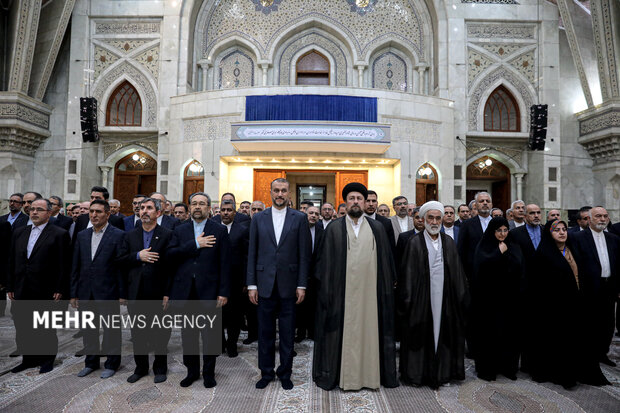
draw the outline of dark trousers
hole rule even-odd
[[[613,282],[610,278],[600,278],[600,288],[594,303],[595,309],[594,318],[593,322],[596,329],[596,335],[595,339],[597,344],[597,352],[599,357],[605,357],[609,351],[610,345],[613,338],[615,319],[615,302],[617,297],[614,293]]]
[[[17,352],[23,356],[22,362],[29,366],[40,366],[53,364],[58,350],[58,341],[56,330],[51,328],[46,329],[41,326],[33,329],[33,310],[44,311],[58,310],[59,308],[51,300],[48,305],[39,305],[35,308],[31,302],[24,300],[14,300],[12,303],[12,312],[15,330],[15,336]]]
[[[257,310],[257,306],[251,303],[248,298],[247,293],[243,300],[243,309],[245,316],[247,325],[248,333],[248,338],[258,338],[258,327]]]
[[[286,298],[281,298],[279,295],[276,281],[271,297],[267,298],[259,297],[257,313],[258,317],[258,362],[262,377],[271,380],[275,378],[275,373],[281,379],[290,379],[293,361],[293,352],[295,328],[295,307],[296,297]],[[275,361],[276,317],[278,321],[279,333],[279,345],[280,365],[274,374]]]
[[[5,314],[6,307],[7,303],[7,292],[5,288],[0,288],[0,317],[4,316]]]
[[[100,317],[112,319],[112,315],[120,314],[120,304],[117,300],[109,301],[81,300],[79,302],[80,311],[92,311],[95,316],[94,323],[96,328],[87,328],[83,329],[83,336],[84,352],[86,354],[85,366],[94,369],[100,368],[100,358],[103,354],[107,356],[104,366],[105,369],[118,370],[121,360],[121,346],[122,332],[120,328],[111,328],[112,324],[108,327],[103,324],[103,340],[100,346],[99,335],[99,323]]]
[[[157,316],[160,320],[164,313],[160,301],[133,301],[128,304],[128,311],[130,315],[144,315],[147,328],[139,328],[135,327],[131,330],[133,340],[134,360],[136,365],[135,374],[146,375],[149,370],[149,352],[153,351],[155,355],[153,366],[153,371],[155,375],[167,373],[167,347],[171,333],[171,329],[157,328],[152,329],[147,327],[153,325],[153,319]]]
[[[239,337],[241,328],[243,313],[241,308],[243,300],[248,298],[239,295],[230,297],[226,305],[222,307],[223,317],[223,324],[227,337],[225,337],[223,332],[223,344],[225,348],[235,348]]]
[[[183,351],[183,363],[188,371],[188,376],[198,377],[200,374],[200,338],[202,338],[203,370],[203,377],[207,377],[214,378],[216,359],[217,356],[207,354],[208,332],[207,328],[200,329],[198,328],[182,328],[181,334]],[[198,304],[199,300],[195,284],[193,280],[187,304],[185,308],[184,313],[188,315],[199,314]]]
[[[314,321],[316,313],[316,294],[318,281],[312,277],[309,277],[304,301],[296,307],[296,312],[297,310],[296,319],[297,335],[301,337],[307,336],[313,340],[314,334]]]

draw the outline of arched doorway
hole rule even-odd
[[[126,156],[117,162],[115,166],[114,179],[114,197],[120,201],[121,205],[121,213],[128,215],[133,215],[132,202],[134,195],[139,194],[148,195],[156,190],[157,166],[157,162],[149,155],[141,151],[136,151]]]
[[[193,160],[187,166],[184,171],[183,199],[183,203],[189,203],[189,196],[196,192],[200,192],[204,191],[204,169],[200,162]]]
[[[492,197],[494,207],[500,208],[504,211],[509,208],[511,202],[510,173],[509,168],[499,161],[488,156],[483,156],[468,165],[466,175],[467,182],[466,201],[472,200],[477,192],[484,191],[490,193]]]
[[[437,173],[434,167],[428,163],[424,163],[416,172],[416,205],[420,206],[429,201],[438,199],[438,180]]]
[[[321,53],[315,50],[311,50],[300,57],[296,63],[296,85],[330,85],[330,67],[329,60]]]

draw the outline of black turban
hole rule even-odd
[[[347,196],[350,192],[358,192],[362,194],[365,200],[367,198],[368,192],[367,188],[362,184],[357,182],[353,182],[348,184],[343,188],[342,193],[343,200],[347,201],[346,200]]]

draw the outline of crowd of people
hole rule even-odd
[[[64,207],[60,196],[45,198],[37,192],[15,193],[9,198],[9,214],[0,217],[0,297],[12,299],[11,310],[15,326],[17,350],[11,355],[24,357],[13,373],[38,366],[41,374],[53,370],[58,342],[55,330],[33,331],[30,319],[21,315],[19,307],[30,300],[55,301],[66,299],[74,309],[115,315],[124,304],[130,314],[146,310],[153,316],[167,312],[171,303],[213,300],[223,310],[222,350],[230,357],[238,356],[238,346],[258,342],[258,366],[262,376],[255,386],[262,390],[278,377],[283,388],[291,390],[295,344],[307,339],[314,340],[313,381],[324,390],[393,387],[403,384],[436,387],[465,378],[465,356],[474,360],[478,378],[492,382],[499,375],[516,381],[519,369],[537,382],[552,382],[570,389],[578,384],[608,385],[599,363],[615,366],[608,354],[615,327],[615,307],[620,293],[620,223],[611,225],[607,211],[601,206],[580,208],[576,226],[570,228],[558,209],[549,211],[544,224],[541,207],[516,200],[506,212],[494,207],[490,194],[480,191],[470,203],[455,207],[432,200],[416,207],[403,196],[394,197],[391,207],[378,203],[378,194],[359,183],[349,183],[342,191],[343,204],[303,202],[294,210],[288,180],[280,178],[271,182],[271,208],[260,201],[237,203],[233,193],[224,194],[215,208],[208,193],[194,192],[185,203],[172,203],[160,192],[133,197],[133,215],[122,216],[119,200],[110,199],[106,187],[92,187],[89,201]],[[75,356],[86,356],[79,378],[101,368],[100,357],[106,356],[101,378],[112,377],[121,365],[121,330],[103,327],[103,353],[97,328],[78,331],[85,347]],[[205,349],[206,330],[194,327],[181,330],[187,375],[179,384],[185,388],[202,377],[205,388],[216,387],[216,357]],[[135,370],[126,380],[132,384],[149,374],[149,351],[155,355],[152,367],[155,383],[166,381],[169,330],[153,336],[132,328]],[[32,341],[33,334],[56,350],[53,354],[35,355],[25,350]],[[279,365],[275,368],[276,335],[278,339]],[[247,330],[247,338],[239,343],[240,331]],[[201,312],[188,304],[186,312]]]

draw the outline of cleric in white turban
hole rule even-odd
[[[435,388],[452,380],[461,380],[465,379],[464,362],[464,320],[468,297],[468,292],[465,274],[453,239],[440,231],[445,208],[440,202],[430,201],[420,207],[420,216],[424,217],[425,229],[423,233],[411,238],[404,251],[398,285],[399,313],[403,321],[400,354],[401,379],[404,383],[418,385],[428,385]]]

